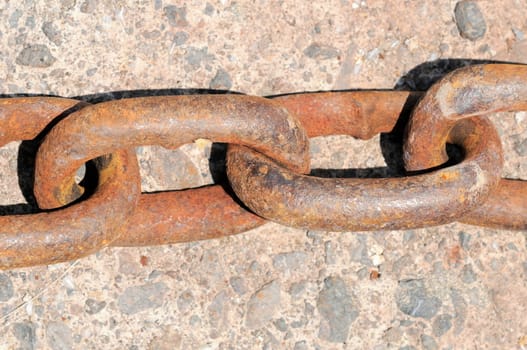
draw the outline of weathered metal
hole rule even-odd
[[[443,78],[429,90],[413,111],[408,124],[404,145],[404,156],[405,165],[408,170],[424,170],[441,165],[448,159],[445,146],[449,133],[462,119],[502,111],[510,111],[527,110],[527,65],[487,64],[466,67],[455,71]],[[527,182],[518,180],[514,181],[503,179],[488,201],[460,221],[479,225],[515,229],[527,229]]]
[[[72,114],[56,125],[43,142],[36,159],[35,195],[40,206],[48,208],[62,205],[75,199],[83,190],[72,180],[76,169],[91,158],[123,148],[155,143],[172,149],[201,138],[222,142],[237,143],[247,145],[280,161],[291,169],[304,172],[308,171],[308,139],[296,120],[281,106],[275,102],[262,98],[238,95],[204,95],[198,96],[172,96],[114,101],[90,106]],[[227,195],[220,185],[202,188],[142,195],[133,219],[123,224],[125,233],[114,245],[141,245],[162,244],[218,237],[243,232],[266,222],[246,210]],[[69,193],[76,193],[72,198]]]
[[[422,175],[401,178],[383,179],[332,179],[311,177],[295,173],[282,167],[272,160],[245,147],[231,145],[228,151],[227,171],[232,187],[239,198],[255,213],[270,220],[291,226],[332,231],[356,231],[413,228],[441,224],[457,220],[466,212],[484,202],[490,192],[497,184],[502,166],[501,147],[498,135],[488,120],[465,120],[450,132],[450,141],[463,147],[466,155],[462,163]]]
[[[96,166],[99,172],[99,183],[95,192],[89,199],[58,210],[33,214],[0,216],[0,268],[4,269],[9,268],[42,264],[50,264],[74,259],[88,255],[110,244],[117,237],[115,229],[130,218],[138,199],[140,191],[138,167],[134,152],[129,151],[118,151],[110,157],[106,156],[98,159]],[[34,138],[55,118],[67,110],[77,105],[80,101],[58,98],[13,98],[0,100],[0,139],[2,145],[13,140],[25,140]]]

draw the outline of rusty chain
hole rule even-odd
[[[90,104],[71,99],[50,97],[5,98],[0,100],[0,146],[12,141],[33,139],[46,128],[50,128],[38,150],[35,162],[34,194],[41,211],[35,214],[0,216],[0,268],[48,264],[80,258],[108,246],[141,246],[193,241],[240,233],[264,224],[268,220],[295,227],[333,231],[356,231],[402,229],[444,224],[456,221],[477,225],[509,229],[527,230],[527,186],[523,180],[500,179],[503,162],[500,138],[486,115],[493,112],[527,110],[527,65],[490,64],[463,68],[447,75],[426,92],[380,91],[358,91],[292,94],[271,99],[241,95],[200,95],[133,98]],[[407,176],[394,178],[322,178],[309,176],[309,137],[341,134],[367,140],[376,134],[392,132],[406,110],[411,110],[404,137],[403,156]],[[175,149],[199,138],[228,144],[226,173],[234,193],[220,185],[192,189],[141,194],[138,165],[133,148],[142,145],[158,145]],[[74,181],[75,170],[91,159],[97,171],[97,186],[92,194],[83,195],[84,189]],[[445,152],[447,143],[458,145],[463,151],[463,160],[451,165]]]

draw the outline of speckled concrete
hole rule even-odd
[[[218,240],[159,247],[105,249],[95,255],[69,263],[0,272],[0,349],[356,349],[527,349],[527,246],[525,233],[485,229],[455,223],[433,228],[391,232],[343,233],[304,231],[270,223],[251,232]],[[0,81],[3,94],[50,94],[64,96],[83,96],[127,90],[212,88],[266,96],[292,92],[349,89],[391,89],[396,86],[424,88],[453,62],[444,59],[462,58],[526,62],[527,4],[524,0],[478,1],[456,10],[456,1],[316,1],[312,6],[304,1],[197,1],[21,0],[0,3]],[[210,145],[199,144],[168,152],[150,147],[140,148],[144,190],[198,186],[212,181],[206,170]],[[312,140],[313,167],[348,168],[384,167],[378,137],[366,142],[340,136]],[[527,179],[527,113],[494,115],[506,152],[505,176]],[[17,183],[17,142],[0,148],[0,199],[5,206],[25,202]]]

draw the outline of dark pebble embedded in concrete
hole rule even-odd
[[[39,44],[35,44],[26,47],[20,52],[16,59],[16,64],[27,66],[41,68],[45,68],[50,66],[57,60],[51,53],[49,49],[46,45]]]
[[[337,48],[330,46],[317,43],[313,43],[303,51],[304,55],[310,58],[324,60],[333,58],[338,57],[341,53]]]
[[[188,24],[186,17],[187,13],[187,11],[186,7],[179,7],[174,5],[170,5],[163,8],[164,12],[164,13],[167,18],[170,25],[176,27],[180,27],[187,26]]]
[[[438,347],[437,343],[434,338],[428,335],[424,334],[422,334],[420,338],[421,339],[421,343],[424,350],[436,350],[439,348]]]
[[[273,257],[273,267],[283,272],[287,271],[291,272],[299,269],[304,266],[307,258],[308,257],[306,253],[302,251],[295,251],[291,252],[282,253],[278,254]]]
[[[62,38],[60,32],[56,26],[51,22],[45,22],[42,27],[43,32],[50,41],[59,46],[62,42]]]
[[[401,311],[406,314],[415,317],[419,317],[429,319],[436,315],[442,305],[442,303],[440,299],[427,293],[424,284],[422,280],[402,280],[399,284],[395,297],[396,304]]]
[[[168,287],[162,282],[157,282],[159,283],[148,284],[137,286],[133,286],[126,289],[118,298],[118,306],[121,312],[128,314],[133,314],[147,309],[161,307],[163,304],[165,294],[168,290]]]
[[[487,29],[485,19],[476,1],[461,1],[456,4],[454,12],[456,24],[458,28],[460,35],[464,38],[474,41],[484,36]]]
[[[187,42],[189,35],[188,33],[183,31],[180,31],[174,34],[173,42],[176,46],[180,46]]]
[[[106,305],[106,301],[98,301],[90,298],[85,301],[85,312],[92,315],[98,313],[104,309]]]
[[[36,333],[36,328],[37,328],[36,324],[28,321],[21,323],[15,323],[13,326],[13,333],[19,342],[19,350],[31,350],[36,349],[37,342]]]
[[[523,139],[520,134],[516,138],[516,140],[514,148],[517,153],[521,156],[527,156],[527,139]]]
[[[440,337],[449,331],[452,326],[452,316],[448,314],[444,314],[437,316],[432,325],[433,332],[436,337]]]
[[[229,90],[232,86],[232,81],[231,77],[228,72],[223,69],[218,69],[215,76],[214,77],[211,81],[209,85],[210,90],[211,89],[224,90]]]
[[[7,301],[12,298],[14,294],[14,290],[12,282],[10,278],[7,274],[1,273],[0,274],[0,302],[4,302]]]
[[[461,273],[461,278],[464,283],[469,284],[474,282],[477,280],[477,276],[475,272],[474,272],[471,264],[468,264],[464,266]]]
[[[347,340],[351,324],[358,316],[358,312],[352,302],[351,296],[344,281],[340,277],[333,276],[325,279],[323,289],[320,291],[317,302],[317,307],[322,318],[319,333],[319,338],[332,342],[344,343]]]
[[[50,322],[46,327],[46,332],[47,342],[50,348],[54,350],[68,350],[73,348],[73,339],[71,330],[65,323],[61,322]]]

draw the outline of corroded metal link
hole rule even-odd
[[[498,182],[502,165],[501,146],[498,135],[488,120],[466,120],[451,131],[449,141],[462,146],[467,155],[462,163],[423,175],[392,179],[329,179],[304,176],[285,169],[269,158],[241,146],[230,146],[228,152],[227,173],[236,194],[250,209],[267,219],[291,226],[322,230],[341,231],[415,228],[447,223],[462,217],[465,212],[481,204]]]
[[[82,188],[75,183],[74,178],[75,171],[85,162],[96,157],[120,149],[144,145],[160,145],[173,149],[200,138],[206,138],[215,141],[246,145],[271,157],[290,169],[306,173],[309,168],[309,158],[307,137],[295,118],[290,115],[285,108],[270,100],[257,97],[237,95],[201,95],[199,96],[165,96],[127,99],[107,102],[89,106],[72,114],[57,124],[45,139],[36,157],[35,184],[35,196],[41,208],[55,208],[76,199],[82,192]]]
[[[405,165],[408,170],[420,170],[438,166],[447,160],[445,145],[449,132],[461,119],[501,111],[510,111],[527,110],[527,65],[489,64],[472,66],[457,70],[446,76],[433,86],[415,108],[408,123],[404,147],[404,157]],[[512,229],[527,229],[527,182],[519,180],[509,180],[503,179],[491,195],[489,200],[461,221],[473,224]]]
[[[115,228],[128,220],[133,211],[138,200],[140,191],[138,165],[133,151],[120,151],[97,160],[96,165],[99,172],[99,184],[94,194],[86,200],[59,210],[33,214],[4,216],[0,216],[0,269],[25,266],[56,263],[82,257],[94,252],[108,245],[118,237],[115,233]],[[0,139],[2,145],[10,141],[33,139],[56,117],[80,102],[75,100],[58,98],[39,98],[13,98],[0,100]]]
[[[72,114],[53,128],[42,145],[37,157],[35,191],[39,205],[53,207],[71,199],[71,193],[80,193],[71,179],[76,168],[90,158],[122,148],[143,144],[159,144],[163,146],[176,147],[199,138],[207,138],[216,141],[245,144],[282,161],[287,166],[298,171],[308,171],[308,141],[303,131],[285,109],[275,102],[263,98],[235,95],[179,96],[133,99],[109,102],[91,106]],[[199,240],[240,233],[263,224],[264,220],[246,210],[224,191],[221,186],[210,186],[204,188],[146,194],[142,195],[134,216],[122,228],[124,235],[112,244],[122,246],[163,244]]]

